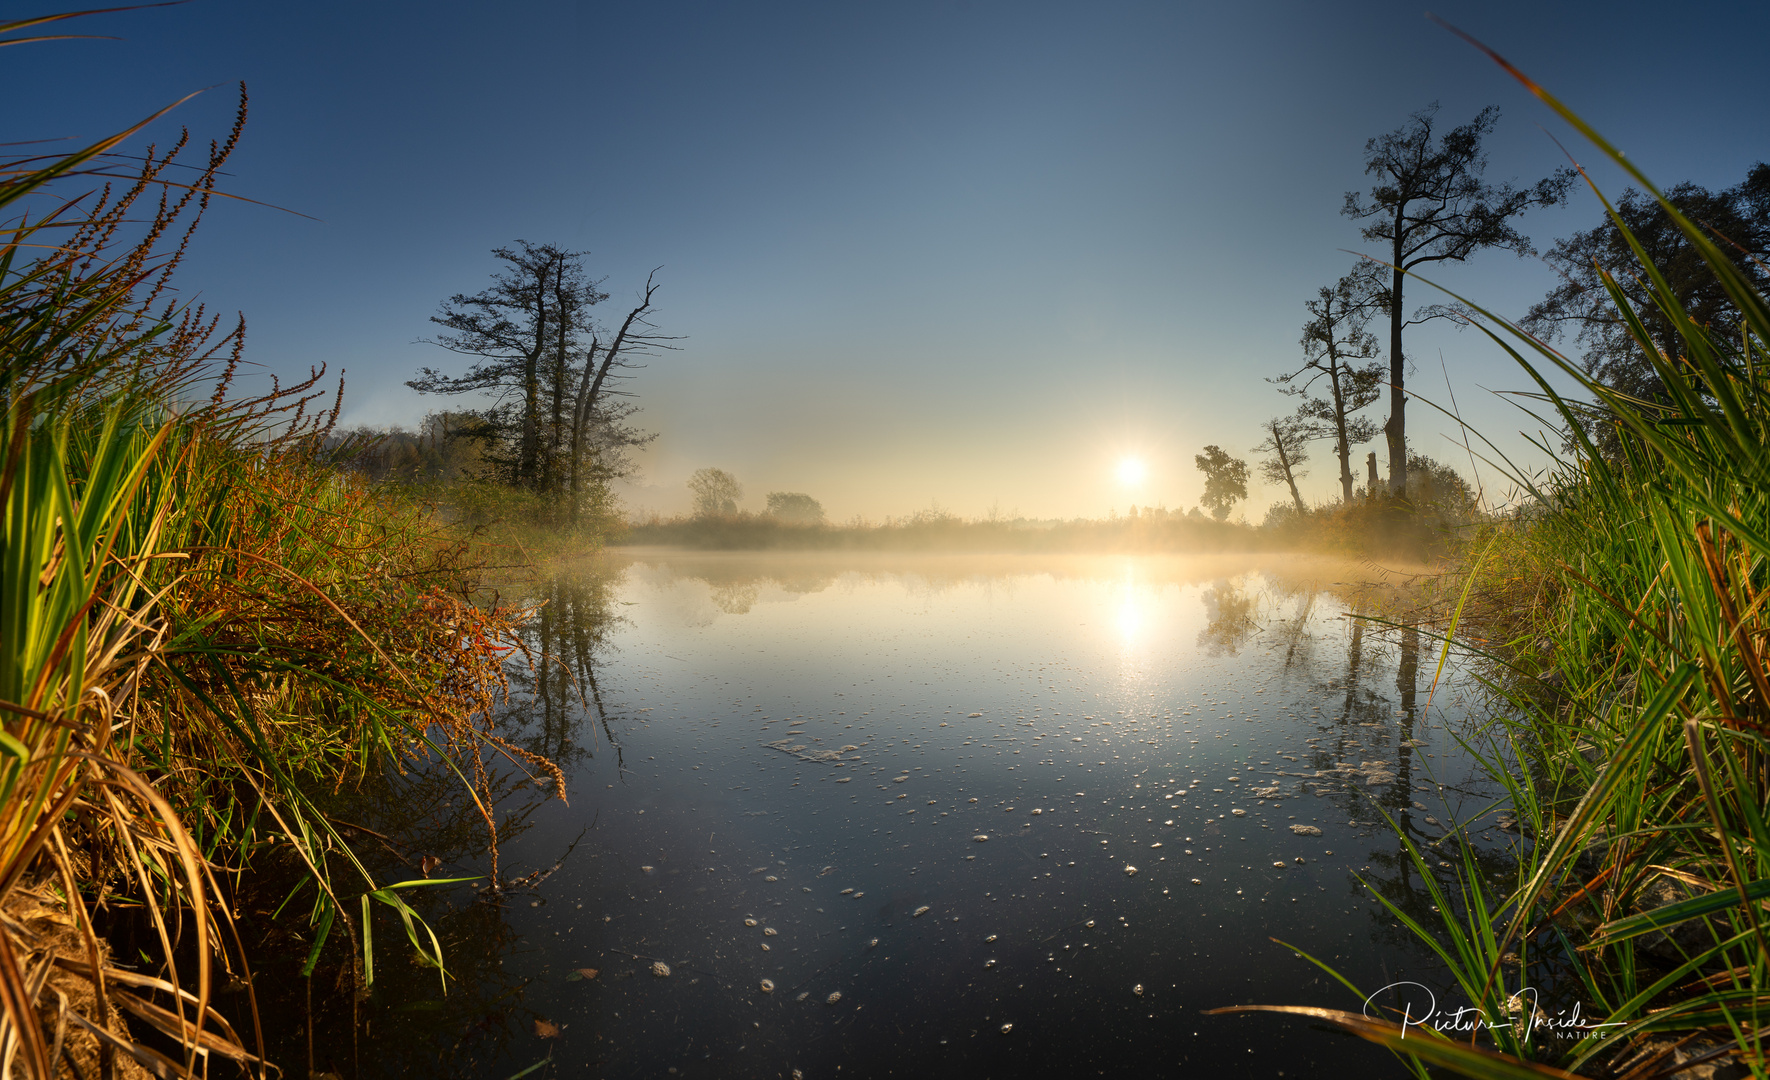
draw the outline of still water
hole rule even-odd
[[[434,973],[396,963],[397,923],[378,930],[384,975],[361,1010],[367,1033],[352,1050],[362,1074],[532,1076],[695,1077],[1402,1075],[1393,1058],[1358,1041],[1273,1015],[1204,1017],[1202,1010],[1244,1002],[1360,1008],[1360,1000],[1274,938],[1329,963],[1368,993],[1404,977],[1439,986],[1442,972],[1360,881],[1427,919],[1431,908],[1383,813],[1425,844],[1493,802],[1453,738],[1481,719],[1470,696],[1428,643],[1349,617],[1375,568],[1302,558],[1044,557],[714,554],[639,550],[584,563],[536,589],[532,647],[555,659],[518,681],[509,722],[567,770],[569,806],[507,767],[502,876],[520,881],[500,910],[474,900],[469,886],[427,899],[458,979],[445,998]],[[483,857],[444,825],[461,796],[417,782],[392,824],[446,860],[437,877],[486,871]]]

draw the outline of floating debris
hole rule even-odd
[[[798,1002],[802,1002],[808,999],[810,995],[810,991],[803,991],[794,999]]]
[[[762,951],[771,951],[771,946],[765,942],[766,943],[761,943],[760,947]]]
[[[1095,925],[1095,920],[1091,919],[1086,921],[1084,925],[1088,928],[1093,928]]]
[[[651,966],[651,971],[654,976],[662,978],[670,976],[672,972],[671,968],[663,961],[655,961]]]
[[[974,842],[986,842],[991,838],[986,834],[979,834],[972,837]]]
[[[852,887],[848,887],[840,890],[840,895],[848,895],[854,893],[855,890]]]
[[[1290,831],[1299,836],[1321,836],[1323,831],[1319,828],[1314,826],[1301,824],[1294,824],[1289,826]]]
[[[992,958],[985,961],[984,966],[986,968],[990,968],[996,965],[996,959]]]
[[[853,898],[857,900],[865,896],[865,891],[858,891],[853,894]]]
[[[1002,1035],[1006,1035],[1010,1034],[1013,1028],[1013,1023],[1003,1023],[999,1030]]]
[[[758,925],[758,921],[754,918],[746,918],[743,920],[745,927],[754,927]]]
[[[827,1005],[834,1005],[840,1003],[843,994],[839,991],[834,991],[829,994],[825,1000]]]
[[[1150,845],[1153,848],[1160,848],[1164,845],[1160,842],[1156,842]]]
[[[793,736],[762,745],[788,753],[807,761],[818,762],[830,762],[839,761],[843,752],[839,750],[813,750],[802,744],[795,744]],[[795,731],[794,736],[803,734]]]
[[[1238,817],[1245,816],[1247,812],[1243,809],[1232,809],[1231,814]]]
[[[1202,885],[1202,880],[1197,878],[1191,879],[1191,883],[1195,885]]]
[[[1034,808],[1029,812],[1033,815],[1041,815],[1043,811],[1039,808]]]
[[[875,938],[869,940],[866,947],[869,949],[876,948],[881,940],[875,937]]]
[[[1124,867],[1124,873],[1128,876],[1135,876],[1139,871],[1135,866],[1128,864]]]
[[[1294,859],[1294,862],[1300,865],[1305,863],[1306,861],[1304,857],[1299,856]]]
[[[776,882],[780,879],[775,875],[768,875],[763,879],[767,882]]]
[[[998,934],[991,934],[986,937],[986,943],[991,943],[995,942],[998,938]]]
[[[770,927],[766,927],[762,930],[765,936],[778,936],[778,931],[774,928]]]
[[[1285,868],[1287,864],[1282,861],[1274,861],[1272,865],[1276,868]]]
[[[906,782],[909,778],[908,774],[894,777],[893,782],[898,783]]]
[[[1140,997],[1144,995],[1144,989],[1143,985],[1139,983],[1132,988],[1132,992],[1136,995]]]
[[[644,873],[649,874],[653,872],[655,868],[649,865],[642,865],[640,868]]]
[[[763,993],[772,993],[776,987],[774,982],[770,979],[765,978],[760,981],[759,988]]]
[[[930,910],[930,905],[922,905],[914,910],[912,913],[912,917],[920,917]]]
[[[968,718],[978,718],[984,715],[980,712],[973,712],[968,714]]]

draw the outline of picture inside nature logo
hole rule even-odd
[[[1409,1028],[1429,1028],[1443,1034],[1468,1034],[1481,1029],[1506,1028],[1519,1032],[1526,1042],[1540,1029],[1554,1035],[1571,1030],[1582,1035],[1606,1028],[1625,1026],[1620,1022],[1592,1022],[1581,1017],[1581,1006],[1576,1002],[1571,1010],[1551,1015],[1539,1008],[1537,991],[1533,988],[1523,988],[1506,998],[1506,1016],[1490,1017],[1481,1009],[1467,1005],[1441,1009],[1431,989],[1417,982],[1405,981],[1387,985],[1365,998],[1362,1015],[1372,1019],[1383,1019],[1383,1012],[1397,1016],[1405,1039]],[[1376,1006],[1377,998],[1393,995],[1394,1005]]]

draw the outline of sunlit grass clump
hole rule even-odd
[[[447,761],[473,793],[496,845],[480,751],[486,745],[558,780],[557,769],[501,740],[489,727],[513,639],[515,612],[474,604],[474,570],[460,546],[437,541],[424,514],[327,465],[325,436],[337,411],[314,413],[318,377],[253,398],[229,396],[241,362],[242,332],[171,299],[170,282],[241,128],[188,169],[188,136],[128,158],[117,152],[146,122],[72,154],[0,162],[0,463],[0,929],[0,1076],[189,1075],[219,1057],[250,1064],[263,1055],[209,1004],[222,968],[251,991],[232,923],[235,877],[254,860],[279,855],[306,877],[288,913],[310,919],[308,972],[334,929],[352,942],[358,987],[373,981],[373,911],[394,908],[421,961],[440,969],[446,960],[399,892],[412,884],[378,882],[314,804],[314,796],[417,757]],[[94,916],[140,919],[160,948],[129,967],[112,962]]]

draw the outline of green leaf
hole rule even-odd
[[[1592,941],[1594,945],[1618,942],[1731,908],[1741,903],[1739,889],[1730,885],[1720,890],[1605,923],[1596,930]],[[1746,891],[1753,903],[1770,897],[1770,878],[1749,883]]]

